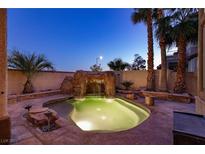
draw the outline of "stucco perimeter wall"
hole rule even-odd
[[[118,87],[121,86],[120,83],[126,80],[128,80],[134,82],[133,88],[136,89],[146,87],[147,81],[147,71],[123,71],[125,72],[116,73],[118,74],[117,79],[118,77],[117,82],[118,80],[117,85]],[[187,72],[186,75],[186,80],[187,92],[193,95],[196,95],[197,89],[197,75],[198,74],[194,73]],[[174,87],[176,76],[176,72],[170,70],[169,69],[167,73],[168,85],[168,89],[171,93],[172,92]],[[159,81],[160,72],[159,70],[155,70],[155,87],[157,91],[159,89],[159,85],[160,79]],[[122,75],[119,75],[120,74]]]
[[[147,71],[125,71],[121,73],[122,77],[121,75],[122,82],[125,81],[131,81],[135,84],[133,84],[133,88],[139,88],[146,87],[147,81]]]
[[[75,72],[63,72],[58,71],[54,72],[41,72],[34,76],[32,80],[33,85],[36,92],[50,90],[55,90],[60,88],[61,84],[66,76],[73,76]],[[121,82],[128,80],[134,82],[133,88],[136,89],[146,87],[147,81],[147,71],[125,71],[123,72],[114,72],[117,76],[117,84],[116,82],[117,87],[121,87]],[[23,90],[23,87],[26,81],[26,78],[21,71],[15,70],[10,70],[9,68],[8,73],[8,93],[9,95],[16,94],[21,94]],[[186,78],[187,92],[193,95],[196,95],[197,87],[197,77],[196,73],[190,73],[186,72]],[[176,77],[176,72],[174,72],[169,70],[167,74],[168,74],[167,79],[168,77],[168,89],[169,91],[173,91],[175,79]],[[155,85],[157,91],[159,87],[159,77],[160,71],[156,69],[155,74]]]
[[[60,86],[62,82],[66,76],[73,76],[74,72],[63,72],[57,71],[53,72],[49,72],[43,71],[45,72],[40,72],[35,75],[32,79],[33,87],[34,85],[34,90],[37,92],[49,90],[53,90],[60,89]],[[21,94],[23,90],[24,85],[26,81],[26,78],[21,71],[17,70],[10,70],[9,68],[8,73],[8,95],[19,94]]]

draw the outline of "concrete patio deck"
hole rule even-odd
[[[147,120],[137,127],[126,131],[114,133],[103,133],[89,132],[85,132],[81,130],[73,123],[71,119],[67,120],[61,118],[57,121],[63,126],[55,131],[49,132],[44,133],[37,129],[31,126],[22,116],[25,112],[24,106],[27,104],[31,104],[34,106],[42,106],[43,103],[50,100],[64,98],[69,96],[66,95],[55,95],[42,98],[29,100],[24,101],[13,104],[9,104],[8,107],[9,114],[11,118],[12,127],[12,131],[11,144],[22,144],[26,145],[41,144],[64,144],[68,145],[73,144],[84,144],[88,145],[105,144],[121,144],[126,145],[135,144],[139,144],[150,145],[148,144],[156,145],[160,144],[163,145],[168,144],[172,144],[172,135],[173,115],[173,111],[177,111],[190,112],[195,113],[195,103],[187,104],[176,102],[158,100],[155,102],[155,106],[147,107],[151,110],[151,114],[148,120]],[[144,99],[139,99],[134,101],[144,105]]]

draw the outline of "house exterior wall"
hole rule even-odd
[[[197,57],[194,58],[189,61],[188,60],[188,65],[187,72],[196,72],[197,70]]]
[[[7,107],[7,9],[5,9],[1,8],[0,11],[0,145],[3,144],[9,144],[11,136],[11,125],[10,118],[8,114]]]
[[[7,69],[6,71],[7,63],[7,59],[6,61],[7,54],[6,50],[7,46],[7,10],[5,9],[0,9],[0,118],[8,115],[7,110],[7,98],[6,100],[7,94],[7,89],[6,91],[7,83]]]
[[[197,44],[189,43],[186,48],[186,71],[189,72],[196,72],[197,70],[197,50],[198,52]],[[170,52],[173,52],[173,55],[168,55],[167,57],[167,61],[168,67],[169,69],[174,68],[176,69],[178,61],[178,55],[177,50],[173,50]]]
[[[61,84],[66,76],[73,76],[74,73],[72,72],[61,72],[57,71],[53,72],[49,71],[48,72],[44,71],[45,72],[40,72],[37,74],[32,78],[32,82],[34,87],[35,92],[37,92],[49,90],[53,90],[60,89]],[[26,81],[26,78],[22,72],[22,71],[17,70],[13,70],[9,69],[8,72],[8,95],[17,95],[22,93],[24,85]]]
[[[202,114],[205,115],[205,9],[200,9],[199,13],[199,17],[198,40],[198,60],[197,79],[197,88],[196,105],[196,111],[198,114]]]

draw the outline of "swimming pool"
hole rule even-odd
[[[119,98],[112,98],[114,99],[104,97],[94,96],[88,96],[82,99],[76,99],[64,101],[65,102],[49,105],[49,107],[55,110],[62,116],[66,118],[71,118],[76,125],[84,131],[93,131],[110,132],[114,132],[126,130],[136,127],[148,118],[150,114],[149,110],[143,107],[134,105],[134,104],[129,103],[129,102]],[[69,109],[70,113],[66,112]],[[71,103],[72,105],[72,110],[71,107]]]

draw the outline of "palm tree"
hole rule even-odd
[[[186,59],[186,47],[187,43],[194,42],[198,41],[197,40],[198,30],[198,9],[170,9],[169,14],[171,20],[172,28],[171,32],[170,33],[171,36],[175,41],[178,48],[178,62],[176,78],[175,86],[174,88],[174,92],[178,93],[182,93],[186,91],[185,79]]]
[[[161,33],[159,37],[159,42],[161,53],[161,70],[160,81],[159,90],[162,91],[167,91],[167,67],[166,52],[166,46],[165,37],[163,33]],[[158,21],[164,16],[163,11],[162,9],[157,9],[157,17]]]
[[[146,24],[147,26],[147,33],[148,43],[147,41],[148,47],[148,62],[147,60],[148,65],[148,69],[147,84],[147,90],[149,90],[153,91],[154,89],[154,79],[155,81],[154,72],[154,64],[153,59],[154,61],[153,43],[153,26],[152,13],[152,9],[150,8],[146,8],[148,9],[134,9],[134,11],[132,15],[132,20],[134,24],[136,24],[142,22]]]
[[[161,58],[160,79],[159,90],[162,91],[167,91],[167,66],[166,49],[167,45],[171,44],[173,41],[170,43],[167,37],[169,35],[166,35],[170,26],[168,21],[164,18],[164,14],[163,9],[155,9],[156,19],[156,27],[155,36],[157,39],[158,40],[161,52]]]
[[[114,59],[113,61],[111,61],[107,64],[111,70],[118,71],[123,71],[130,66],[128,63],[122,61],[122,60],[123,59],[118,58]]]
[[[8,58],[8,66],[11,68],[19,69],[22,70],[25,75],[27,79],[26,83],[24,85],[23,93],[30,93],[34,92],[33,86],[31,80],[32,76],[38,72],[43,70],[48,69],[53,70],[54,68],[52,63],[48,61],[44,55],[40,54],[41,55],[36,55],[35,53],[29,54],[28,55],[20,53],[18,50],[13,50],[11,54]]]

